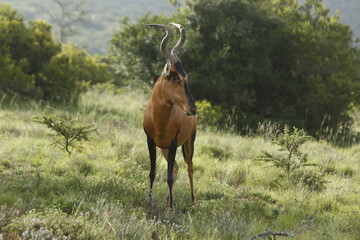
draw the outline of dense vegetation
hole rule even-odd
[[[301,6],[295,1],[217,1],[194,0],[188,2],[186,7],[178,11],[171,17],[145,15],[135,23],[123,21],[121,28],[113,37],[110,56],[122,80],[152,82],[156,80],[158,72],[163,62],[156,43],[160,42],[162,34],[152,29],[145,29],[145,24],[151,22],[185,22],[189,38],[181,53],[185,68],[189,72],[191,89],[196,99],[207,99],[214,105],[219,105],[234,115],[232,121],[240,130],[245,126],[252,125],[264,120],[283,121],[306,129],[314,134],[324,123],[325,116],[327,126],[334,127],[341,122],[349,120],[349,113],[360,100],[359,67],[359,50],[352,45],[352,33],[347,25],[341,23],[338,16],[330,16],[329,11],[320,1],[310,0]]]
[[[150,94],[139,91],[123,89],[118,93],[108,85],[85,93],[80,99],[78,107],[57,107],[33,101],[24,103],[16,99],[11,102],[1,102],[0,124],[0,233],[6,239],[53,239],[149,239],[153,230],[163,239],[246,239],[267,229],[287,233],[297,239],[355,240],[359,237],[360,221],[360,180],[360,145],[355,145],[350,148],[337,148],[324,141],[307,140],[305,144],[300,133],[277,135],[283,128],[264,124],[259,130],[259,135],[241,136],[212,131],[203,127],[198,132],[195,147],[194,163],[197,204],[191,206],[191,200],[186,165],[178,151],[180,171],[175,189],[174,210],[169,210],[167,204],[166,161],[159,156],[154,191],[154,204],[148,205],[148,183],[149,163],[145,135],[141,127],[142,110]],[[62,117],[71,120],[95,124],[99,132],[90,136],[90,142],[85,142],[81,149],[74,150],[71,155],[50,143],[55,139],[47,127],[31,120],[33,116],[39,116],[43,114]],[[290,154],[279,146],[288,146],[283,136],[299,145],[294,148],[294,164],[299,152],[307,157],[308,163],[318,166],[302,166],[292,171],[288,179],[286,168],[275,166],[274,161],[261,161],[260,157],[265,153],[284,158]]]
[[[71,46],[63,45],[63,46],[54,39],[51,30],[51,25],[42,20],[32,21],[27,25],[22,16],[18,14],[16,10],[11,9],[9,5],[0,4],[0,93],[18,94],[32,98],[62,102],[72,102],[76,103],[79,95],[85,88],[87,84],[110,81],[111,75],[108,67],[105,63],[100,63],[93,57],[88,54],[83,50]]]
[[[356,14],[360,11],[360,5],[358,1],[356,0],[340,1],[342,0],[324,0],[324,2],[329,9],[331,10],[332,14],[336,13],[338,11],[341,17],[341,21],[346,24],[350,25],[352,30],[354,31],[355,35],[356,38],[360,38],[360,22],[358,18],[360,14]],[[304,2],[304,0],[299,0],[300,3]]]

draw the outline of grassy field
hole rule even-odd
[[[310,176],[297,181],[284,178],[282,169],[257,159],[262,152],[281,154],[280,148],[262,135],[243,136],[202,128],[198,132],[195,144],[194,169],[197,204],[192,205],[186,167],[179,150],[177,156],[180,169],[174,192],[174,209],[170,210],[167,205],[166,160],[158,153],[157,174],[154,189],[154,203],[148,202],[149,162],[145,135],[142,129],[142,115],[149,93],[139,90],[122,89],[116,92],[102,88],[90,91],[83,95],[80,105],[71,107],[57,107],[41,103],[14,99],[0,102],[0,239],[150,239],[154,230],[161,239],[249,239],[256,234],[269,230],[288,233],[294,239],[360,239],[360,145],[344,148],[335,147],[327,142],[311,140],[301,145],[300,151],[306,155],[310,163],[319,165],[302,169],[302,176]],[[91,136],[91,141],[86,142],[69,156],[65,151],[51,145],[53,139],[52,132],[43,125],[32,121],[33,117],[43,114],[52,114],[95,124],[98,132]],[[275,239],[288,239],[279,236]]]

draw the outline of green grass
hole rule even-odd
[[[58,107],[43,103],[17,100],[10,102],[2,101],[0,113],[0,233],[4,239],[66,239],[149,239],[155,230],[161,239],[246,239],[265,230],[284,231],[294,235],[293,239],[360,239],[360,145],[356,144],[346,148],[335,147],[324,141],[308,141],[299,149],[308,155],[309,162],[321,165],[310,169],[325,181],[325,188],[315,192],[302,184],[287,184],[281,176],[281,171],[268,163],[257,161],[257,156],[264,151],[271,153],[277,152],[278,148],[265,138],[258,136],[243,136],[200,128],[195,145],[194,170],[197,204],[192,205],[186,167],[179,148],[177,156],[180,169],[174,192],[174,209],[170,210],[167,205],[166,162],[158,150],[157,174],[154,189],[154,203],[148,202],[149,162],[145,135],[142,129],[142,116],[149,94],[139,90],[110,91],[98,88],[84,94],[78,106]],[[85,142],[81,151],[76,151],[70,156],[63,150],[51,146],[52,138],[46,127],[31,120],[33,116],[38,116],[43,113],[64,116],[95,124],[99,132],[92,135],[90,142]]]

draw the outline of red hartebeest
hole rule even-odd
[[[176,180],[178,169],[175,159],[177,147],[182,146],[182,150],[184,158],[188,166],[188,175],[190,182],[191,194],[192,202],[195,203],[193,180],[193,165],[192,160],[194,149],[194,144],[196,133],[197,118],[196,116],[197,110],[192,96],[189,89],[187,73],[184,70],[181,61],[176,54],[183,44],[186,38],[186,33],[184,27],[179,24],[171,23],[179,29],[180,33],[180,39],[170,53],[167,49],[167,43],[171,35],[171,27],[167,25],[157,24],[150,24],[148,25],[164,29],[166,33],[160,45],[160,51],[167,61],[162,73],[156,82],[153,88],[150,100],[145,111],[143,124],[147,139],[151,165],[150,170],[150,198],[152,198],[152,191],[156,170],[156,147],[160,148],[168,163],[167,177],[167,181],[169,188],[169,194],[168,198],[171,209],[173,205],[173,195],[172,191]]]

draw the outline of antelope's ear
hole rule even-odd
[[[168,80],[170,79],[170,74],[171,64],[169,60],[167,60],[167,62],[164,68],[163,73],[164,77]]]

